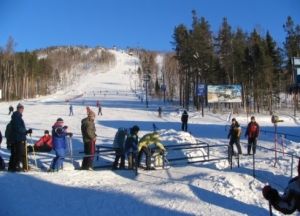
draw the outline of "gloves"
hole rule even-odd
[[[63,126],[63,128],[65,131],[68,127],[69,126]]]
[[[278,191],[277,190],[272,188],[272,187],[268,185],[263,188],[262,193],[265,199],[271,201],[271,202],[276,201],[279,197]]]
[[[26,134],[32,134],[32,129],[28,129],[26,132]]]
[[[73,135],[73,133],[67,133],[68,136],[72,137]]]

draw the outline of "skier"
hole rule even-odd
[[[101,114],[102,116],[102,108],[100,104],[99,103],[98,110],[98,115]]]
[[[12,140],[11,153],[8,170],[13,172],[18,171],[22,171],[27,172],[29,169],[27,157],[26,139],[26,135],[32,133],[32,129],[26,130],[25,124],[22,118],[22,114],[24,110],[24,106],[23,105],[19,103],[17,106],[17,111],[16,111],[12,114],[11,121],[11,136]],[[22,163],[22,170],[20,167],[20,163]]]
[[[52,148],[52,136],[50,135],[48,130],[45,130],[44,132],[44,136],[41,137],[34,145],[35,146],[28,146],[28,152],[33,152],[33,149],[36,152],[51,152]]]
[[[250,155],[251,149],[251,147],[254,155],[256,152],[257,139],[259,135],[259,126],[257,122],[256,121],[254,116],[251,117],[251,121],[248,125],[245,133],[245,137],[248,137],[248,146],[247,151],[248,155]]]
[[[66,151],[67,146],[67,142],[66,137],[68,136],[72,137],[72,133],[68,133],[67,130],[68,127],[64,125],[64,122],[62,118],[58,118],[52,128],[53,150],[54,148],[56,156],[52,161],[52,162],[50,166],[49,172],[52,172],[57,171],[63,168],[63,163]]]
[[[162,108],[160,106],[158,109],[158,117],[161,117],[162,112]]]
[[[183,131],[187,132],[188,124],[188,117],[189,117],[187,112],[185,109],[181,117],[182,127],[182,131]]]
[[[73,106],[74,105],[70,104],[69,109],[69,116],[73,115],[72,116],[74,115],[73,110]]]
[[[12,105],[9,106],[9,111],[8,115],[11,115],[9,114],[13,113],[14,109]]]
[[[163,155],[165,151],[165,149],[163,145],[160,141],[159,135],[157,132],[153,132],[145,135],[140,139],[138,146],[138,167],[140,164],[143,153],[146,157],[146,169],[149,170],[151,169],[151,155],[155,153],[159,153],[159,154]]]
[[[86,156],[83,158],[81,169],[84,170],[93,170],[93,163],[95,151],[96,136],[96,130],[94,121],[95,119],[95,114],[91,109],[89,113],[88,112],[88,117],[83,119],[81,123],[81,130],[83,138],[84,148],[84,153],[89,156]]]
[[[128,162],[128,169],[133,169],[133,168],[136,163],[137,152],[138,140],[138,133],[140,129],[139,128],[137,125],[134,125],[130,130],[129,134],[128,135],[125,142],[125,153],[127,154]]]
[[[129,131],[125,128],[119,128],[115,136],[113,144],[113,147],[115,151],[115,158],[112,169],[114,169],[113,170],[118,168],[118,164],[119,166],[119,169],[124,169],[125,167],[125,150],[124,152],[125,147],[125,143],[128,132]],[[120,163],[120,165],[119,165],[119,160],[121,160]]]
[[[238,154],[242,154],[242,152],[240,142],[241,128],[239,124],[234,117],[233,119],[232,117],[232,123],[227,137],[230,138],[229,144],[232,148],[232,152],[233,150],[233,144],[236,144],[238,150]]]
[[[291,214],[295,212],[296,210],[300,211],[300,160],[299,158],[298,167],[298,176],[290,180],[287,186],[284,191],[284,194],[280,196],[277,190],[268,185],[267,185],[263,188],[262,193],[265,199],[269,201],[272,206],[277,210],[284,214]]]

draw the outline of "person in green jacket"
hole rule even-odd
[[[88,113],[88,117],[83,119],[81,123],[81,130],[83,138],[84,148],[84,152],[86,155],[83,160],[82,163],[81,169],[86,170],[93,170],[93,163],[95,151],[96,133],[95,123],[94,122],[95,118],[95,114],[91,109]]]
[[[160,154],[163,154],[165,151],[165,149],[162,143],[160,142],[160,138],[158,133],[156,132],[152,132],[154,133],[149,133],[143,136],[140,140],[138,146],[138,165],[140,164],[142,156],[144,153],[146,156],[146,168],[147,170],[151,169],[151,157],[152,153],[159,151]]]

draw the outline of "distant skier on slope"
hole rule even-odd
[[[70,104],[69,109],[69,116],[73,115],[72,116],[74,115],[73,109],[73,105],[71,104]]]
[[[298,176],[290,180],[287,186],[284,191],[284,194],[280,196],[277,190],[268,185],[263,188],[262,193],[265,199],[268,200],[273,207],[284,214],[291,214],[295,212],[297,209],[300,213],[300,160],[299,158],[298,167]]]

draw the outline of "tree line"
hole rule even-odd
[[[92,70],[100,69],[99,66],[103,68],[115,63],[115,56],[105,49],[101,48],[75,47],[51,47],[34,51],[16,52],[14,51],[15,43],[13,38],[9,37],[6,46],[2,48],[0,46],[0,88],[2,91],[2,100],[8,101],[29,98],[33,98],[39,95],[45,95],[53,93],[58,90],[70,85],[86,72]]]
[[[249,33],[240,28],[233,30],[226,17],[224,18],[218,32],[214,34],[208,21],[203,17],[198,17],[196,11],[192,11],[192,24],[190,29],[183,24],[176,26],[173,33],[173,40],[174,52],[165,55],[164,68],[164,72],[166,77],[168,97],[173,97],[178,96],[182,106],[188,109],[191,104],[199,108],[201,103],[196,91],[198,84],[238,84],[242,85],[243,93],[243,103],[244,107],[251,107],[252,111],[259,112],[261,108],[272,111],[272,106],[280,100],[280,93],[285,92],[293,84],[294,79],[291,62],[291,57],[300,56],[300,25],[294,23],[291,17],[287,17],[286,23],[283,25],[283,29],[286,33],[286,38],[282,48],[279,46],[268,31],[263,35],[256,29]]]

